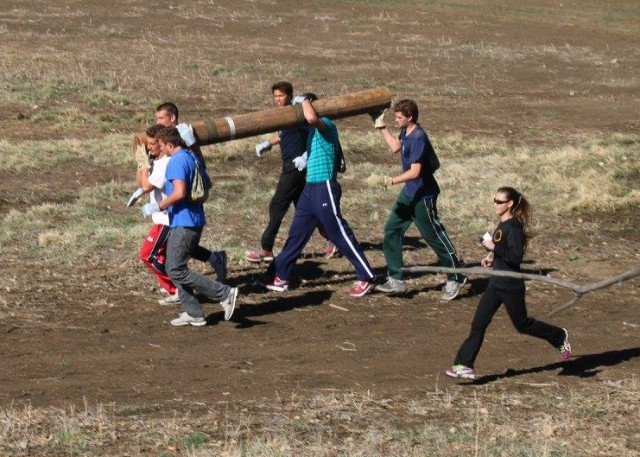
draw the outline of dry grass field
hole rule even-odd
[[[498,185],[514,185],[533,202],[535,234],[525,262],[526,271],[578,283],[596,282],[640,265],[640,49],[640,8],[634,0],[437,0],[403,2],[388,0],[277,1],[3,0],[0,10],[0,209],[0,456],[640,456],[640,317],[637,278],[584,296],[571,308],[549,319],[545,315],[571,298],[569,291],[537,281],[527,282],[530,313],[569,329],[575,356],[560,364],[552,347],[515,333],[504,310],[496,315],[477,363],[478,382],[456,382],[443,376],[467,330],[487,278],[476,276],[453,303],[439,300],[444,275],[411,275],[408,294],[400,297],[373,293],[355,301],[345,294],[355,277],[348,261],[321,257],[322,240],[314,236],[297,265],[289,293],[262,293],[255,285],[266,269],[244,261],[244,250],[257,246],[280,166],[277,150],[257,160],[252,148],[263,136],[203,148],[215,182],[203,244],[230,254],[230,283],[240,287],[239,306],[231,322],[223,321],[217,304],[206,305],[207,327],[173,328],[168,323],[179,310],[156,305],[161,293],[137,254],[150,223],[124,204],[135,187],[135,163],[130,152],[130,138],[154,120],[154,106],[169,99],[177,103],[186,122],[270,108],[270,84],[289,79],[297,90],[329,97],[384,85],[396,98],[413,97],[441,159],[439,212],[464,260],[474,267],[484,253],[477,238],[495,224],[491,199]],[[338,121],[349,168],[340,178],[345,192],[341,206],[377,273],[385,274],[381,245],[384,222],[398,190],[370,190],[363,181],[371,173],[400,169],[365,115]],[[436,258],[413,227],[407,234],[404,255],[406,266],[435,265]],[[284,243],[289,215],[277,241],[276,250]]]

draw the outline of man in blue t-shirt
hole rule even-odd
[[[275,192],[269,204],[269,221],[261,237],[261,248],[246,252],[246,260],[255,263],[272,261],[274,244],[283,219],[292,203],[296,206],[305,184],[307,157],[307,138],[310,126],[294,126],[279,131],[277,135],[256,145],[255,151],[258,158],[265,152],[270,150],[274,145],[279,145],[281,153],[282,168]],[[280,81],[273,84],[271,88],[275,107],[291,106],[293,98],[293,85],[286,81]],[[326,241],[324,250],[325,258],[332,258],[336,253],[336,249],[332,242]],[[319,230],[322,236],[326,237],[320,225]]]
[[[188,262],[198,247],[203,228],[206,222],[203,204],[191,202],[191,190],[196,171],[197,155],[185,148],[178,130],[174,127],[161,129],[158,135],[160,146],[171,157],[166,170],[166,199],[158,203],[148,203],[143,206],[143,213],[146,217],[157,211],[168,210],[170,226],[170,230],[167,243],[166,270],[178,289],[179,297],[183,312],[170,323],[175,326],[191,325],[196,326],[206,325],[203,310],[195,295],[197,290],[198,294],[220,302],[224,310],[224,320],[229,320],[233,313],[239,289],[228,286],[189,269]],[[199,168],[205,180],[210,180],[204,166],[200,164]]]
[[[403,99],[394,104],[395,121],[400,130],[398,138],[393,137],[384,124],[384,111],[375,121],[375,125],[393,153],[401,152],[402,173],[391,177],[371,175],[367,180],[370,185],[387,187],[397,184],[405,184],[396,201],[386,222],[383,243],[383,250],[387,262],[388,274],[387,281],[375,289],[387,293],[404,293],[407,289],[402,274],[402,245],[404,234],[413,221],[425,240],[437,255],[442,266],[454,268],[460,266],[461,262],[445,228],[438,218],[436,203],[440,190],[434,176],[439,164],[436,154],[424,129],[417,123],[419,113],[417,104],[413,100]],[[466,281],[466,276],[453,273],[449,275],[443,291],[442,299],[451,300],[455,298]]]
[[[306,94],[301,101],[304,117],[311,126],[307,142],[309,157],[308,156],[306,183],[298,202],[287,240],[282,251],[268,268],[269,282],[265,285],[267,289],[282,292],[288,289],[290,275],[294,265],[318,223],[322,224],[328,238],[355,267],[358,280],[349,292],[351,297],[361,297],[371,290],[375,276],[367,259],[347,221],[343,218],[340,209],[341,187],[337,180],[337,173],[340,165],[339,154],[339,139],[337,129],[331,120],[325,117],[320,118],[310,102],[316,97],[311,94]]]

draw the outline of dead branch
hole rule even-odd
[[[615,276],[599,281],[582,285],[572,283],[547,276],[527,273],[519,273],[507,271],[501,271],[488,268],[475,267],[471,268],[456,268],[423,266],[409,267],[403,268],[403,272],[415,273],[420,272],[447,273],[458,273],[469,275],[508,277],[522,279],[541,281],[572,290],[575,294],[575,297],[567,303],[551,311],[548,316],[552,316],[559,312],[572,306],[585,294],[592,291],[602,289],[635,277],[640,276],[640,268],[630,270]]]

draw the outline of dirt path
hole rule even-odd
[[[12,0],[0,16],[7,89],[0,111],[4,141],[97,136],[113,131],[127,132],[144,123],[134,115],[146,111],[156,98],[171,93],[190,119],[247,111],[265,102],[265,87],[279,74],[331,94],[379,84],[391,84],[394,94],[416,98],[424,108],[424,119],[436,136],[459,132],[466,136],[486,135],[518,144],[563,144],[565,134],[605,137],[614,133],[639,132],[637,14],[623,15],[636,5],[630,0],[609,11],[603,2],[540,2],[526,8],[512,3],[469,6],[462,2],[426,2],[413,12],[408,4],[395,9],[332,1],[321,14],[311,1],[300,2],[296,11],[255,11],[256,2],[182,2],[176,11],[161,9],[138,31],[147,6],[138,3],[125,18],[114,19],[112,12],[136,2],[75,2],[75,13],[49,4],[45,12],[35,3]],[[3,252],[0,268],[0,404],[59,405],[87,401],[140,404],[284,397],[327,390],[352,390],[417,395],[446,384],[441,374],[464,337],[485,281],[475,278],[460,300],[450,303],[439,301],[441,276],[412,277],[409,296],[400,298],[374,294],[355,301],[345,296],[353,274],[346,260],[305,259],[298,271],[293,290],[283,295],[257,293],[251,284],[263,270],[245,265],[232,265],[231,282],[242,287],[238,310],[232,322],[222,322],[218,305],[208,305],[208,327],[173,329],[168,323],[178,310],[162,308],[135,282],[141,270],[136,253],[112,253],[82,265],[23,259],[12,247]],[[504,312],[497,314],[476,367],[488,384],[518,388],[520,384],[554,383],[570,389],[579,383],[630,378],[640,372],[638,281],[588,295],[573,308],[552,321],[570,329],[576,356],[570,362],[558,365],[553,348],[515,333]],[[32,187],[33,176],[0,173],[0,208],[4,211],[49,202],[73,201],[75,192],[104,170],[71,167],[38,175],[39,185]],[[580,264],[567,259],[566,253],[532,252],[530,268],[583,272],[578,282],[602,278],[637,266],[640,238],[633,232],[602,235],[606,248],[593,248]],[[529,296],[532,313],[540,317],[569,298],[567,293],[533,283]],[[63,66],[80,80],[69,87],[46,80],[47,89],[59,91],[35,108],[39,92],[29,92],[29,78],[37,75],[65,75]],[[164,78],[144,79],[151,66],[177,58],[175,49],[190,49],[184,80],[170,69]],[[82,84],[95,85],[103,77],[107,95],[129,96],[127,103],[87,99]],[[431,262],[434,255],[424,247],[408,254],[408,263]],[[638,213],[603,215],[603,227],[614,218],[627,217],[629,228],[638,227]],[[344,128],[370,128],[367,118],[345,121]],[[110,116],[124,119],[100,132],[95,127]],[[127,180],[131,170],[112,170],[107,179]],[[461,239],[459,250],[477,255],[477,246]],[[194,46],[210,34],[216,33],[216,46]],[[325,48],[302,41],[301,36],[318,36]],[[379,248],[380,235],[359,240]],[[173,30],[173,48],[159,31]],[[314,18],[301,29],[300,17]],[[74,115],[73,128],[64,125]],[[33,56],[25,65],[21,55]]]

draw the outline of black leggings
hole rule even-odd
[[[525,302],[525,289],[511,290],[500,290],[490,285],[481,298],[472,322],[470,334],[462,344],[456,356],[454,363],[473,368],[475,360],[483,343],[485,333],[494,315],[503,303],[515,328],[519,332],[543,339],[555,347],[561,346],[565,336],[563,329],[528,317]]]

